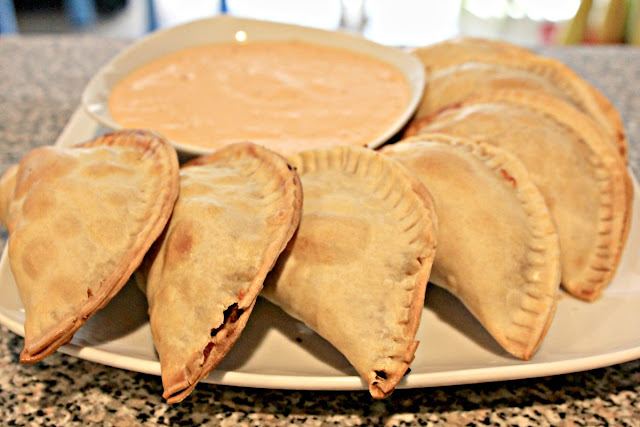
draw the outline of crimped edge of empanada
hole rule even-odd
[[[57,328],[48,332],[38,339],[24,347],[20,355],[20,363],[34,363],[43,359],[71,340],[75,332],[97,311],[105,306],[120,290],[127,282],[134,271],[142,261],[145,253],[162,231],[169,218],[178,194],[179,169],[176,151],[164,138],[152,132],[143,130],[124,130],[105,134],[95,139],[71,148],[88,148],[100,146],[127,147],[136,146],[148,156],[158,157],[153,166],[162,174],[159,182],[165,183],[154,196],[148,195],[151,202],[149,210],[151,216],[136,236],[136,240],[131,244],[129,254],[101,285],[96,293],[95,290],[78,312],[68,316],[59,323]]]
[[[465,36],[458,36],[425,46],[419,46],[409,49],[410,53],[418,58],[425,66],[429,71],[437,70],[464,62],[471,62],[487,58],[503,58],[507,57],[516,58],[525,58],[529,56],[536,56],[536,53],[524,47],[500,40],[477,37]]]
[[[421,128],[436,120],[438,115],[444,111],[485,103],[508,103],[532,110],[552,118],[561,125],[573,131],[593,154],[588,160],[593,167],[593,175],[600,184],[599,229],[599,240],[594,246],[593,256],[580,277],[570,282],[563,278],[563,286],[571,295],[586,301],[594,301],[598,299],[617,271],[630,227],[633,192],[631,179],[627,169],[619,155],[606,140],[602,130],[590,117],[565,101],[549,95],[525,90],[505,89],[473,95],[465,100],[419,120],[407,135],[419,134]]]
[[[529,223],[530,239],[522,244],[531,251],[527,259],[527,269],[523,277],[524,286],[520,301],[520,311],[511,317],[511,328],[507,334],[497,333],[492,326],[485,324],[487,329],[500,345],[512,355],[524,360],[529,360],[537,350],[542,342],[554,317],[561,276],[560,251],[558,237],[554,224],[543,197],[531,179],[525,166],[513,155],[505,150],[481,141],[452,136],[439,133],[427,133],[402,140],[398,143],[383,147],[382,152],[392,157],[397,152],[419,150],[421,146],[427,147],[437,145],[451,146],[460,151],[460,156],[472,156],[485,165],[495,175],[497,182],[505,182],[520,203]],[[453,283],[439,283],[434,281],[436,285],[441,285],[459,297],[455,291],[456,287]],[[545,308],[542,312],[536,312],[531,308],[539,305],[541,299]],[[462,299],[463,303],[473,312],[468,302]],[[438,215],[447,215],[447,212],[437,212]]]
[[[289,221],[277,227],[270,244],[264,253],[264,258],[246,292],[238,296],[237,300],[226,309],[223,323],[212,328],[215,332],[206,346],[199,352],[194,353],[182,372],[170,377],[162,376],[164,389],[163,396],[169,404],[183,401],[194,389],[199,381],[207,377],[233,346],[244,328],[253,309],[267,274],[273,267],[279,256],[297,229],[301,216],[303,197],[302,185],[294,168],[280,155],[261,146],[248,142],[242,142],[226,146],[212,153],[195,158],[184,164],[182,168],[204,166],[222,161],[231,162],[246,156],[252,156],[260,161],[259,167],[246,175],[256,175],[269,173],[275,183],[272,190],[281,192],[282,197],[275,199],[271,204],[275,215]]]
[[[367,383],[372,397],[379,399],[389,396],[406,373],[415,356],[415,351],[420,343],[414,339],[420,323],[427,284],[436,250],[437,220],[433,199],[424,185],[403,165],[388,157],[366,148],[350,146],[338,146],[300,152],[290,158],[302,177],[306,173],[334,169],[346,171],[356,176],[369,178],[367,182],[374,194],[378,194],[389,206],[389,212],[394,211],[402,220],[409,219],[405,230],[416,234],[411,242],[416,242],[421,238],[425,238],[426,245],[418,250],[425,255],[419,258],[420,267],[413,275],[415,279],[413,288],[406,291],[412,293],[411,302],[401,317],[406,320],[401,339],[407,341],[407,345],[403,352],[381,356],[378,362],[365,372],[358,372]],[[416,197],[406,197],[410,190]],[[404,186],[395,185],[399,182],[407,182]],[[419,214],[419,209],[425,211],[424,215]]]
[[[609,137],[613,147],[617,149],[625,164],[628,159],[628,143],[622,119],[612,103],[596,88],[581,77],[567,65],[556,59],[537,55],[531,52],[531,54],[518,56],[508,55],[488,55],[484,57],[476,53],[473,59],[457,62],[452,61],[445,67],[439,67],[432,75],[436,75],[449,69],[473,63],[502,66],[511,69],[530,72],[537,76],[545,78],[566,94],[579,109],[594,119],[603,129]]]

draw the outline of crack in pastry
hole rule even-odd
[[[438,132],[485,141],[509,150],[524,163],[542,193],[555,221],[560,238],[563,286],[570,294],[588,301],[597,300],[615,274],[629,230],[632,195],[630,175],[620,157],[603,139],[601,129],[587,116],[566,102],[551,96],[531,91],[501,90],[472,96],[464,101],[419,120],[407,135]]]
[[[439,222],[438,248],[433,265],[430,281],[446,289],[462,301],[465,305],[502,347],[515,357],[528,361],[540,345],[554,316],[560,282],[560,259],[558,235],[543,198],[523,164],[511,154],[497,147],[440,134],[423,134],[398,143],[383,147],[381,151],[402,163],[418,177],[433,195]]]
[[[280,155],[252,143],[240,143],[227,146],[211,154],[191,160],[180,169],[180,194],[164,234],[156,243],[136,276],[148,299],[152,337],[160,359],[164,396],[170,404],[181,401],[215,368],[233,346],[247,323],[266,276],[298,226],[302,204],[302,189],[296,172]]]
[[[345,146],[301,152],[289,159],[300,175],[305,193],[305,199],[300,227],[268,277],[262,295],[326,339],[347,358],[367,384],[373,398],[383,398],[390,394],[408,369],[418,344],[415,337],[423,307],[425,290],[435,253],[437,221],[431,197],[425,187],[399,163],[368,149]]]
[[[178,162],[176,152],[167,141],[152,132],[131,130],[111,133],[75,147],[43,147],[32,151],[6,172],[0,181],[0,217],[9,231],[9,260],[25,309],[25,346],[20,356],[21,363],[33,363],[41,360],[69,341],[90,316],[109,302],[128,280],[153,242],[162,231],[169,217],[178,193]]]
[[[524,89],[540,91],[563,99],[594,119],[604,130],[607,136],[607,140],[620,154],[626,163],[628,156],[628,144],[622,120],[616,109],[604,95],[565,64],[558,60],[538,55],[522,47],[509,45],[505,42],[470,38],[457,38],[429,46],[415,49],[412,51],[423,63],[428,72],[428,84],[423,98],[416,113],[417,118],[436,112],[448,105],[457,103],[474,94],[500,89]]]

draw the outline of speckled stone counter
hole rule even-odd
[[[490,425],[567,425],[617,425],[640,426],[640,360],[586,372],[507,382],[396,391],[385,401],[373,401],[366,391],[343,392],[279,391],[202,384],[182,403],[170,406],[163,402],[161,381],[158,377],[112,368],[58,353],[35,365],[19,365],[18,356],[23,344],[23,339],[0,326],[0,425],[7,425],[219,425]],[[79,102],[83,87],[97,68],[126,45],[125,41],[94,38],[87,36],[0,37],[0,174],[32,148],[53,143]],[[542,52],[563,60],[603,91],[621,112],[629,134],[631,164],[637,176],[640,170],[640,49],[608,48],[548,48]],[[7,235],[3,229],[0,241],[3,245]]]

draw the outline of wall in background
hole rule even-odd
[[[560,43],[615,43],[640,39],[637,17],[640,13],[640,0],[378,0],[92,0],[42,0],[14,0],[18,13],[18,30],[22,33],[45,32],[77,32],[86,31],[114,37],[139,38],[153,29],[171,26],[199,18],[225,13],[238,16],[304,25],[332,30],[337,29],[358,33],[379,43],[390,45],[412,46],[433,43],[459,34],[503,39],[524,45],[534,45]],[[95,4],[93,19],[88,24],[80,22],[69,13],[72,4],[85,6]],[[0,5],[9,4],[12,0],[0,0]]]

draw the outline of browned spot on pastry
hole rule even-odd
[[[170,265],[177,262],[185,261],[189,257],[193,243],[193,227],[190,221],[181,221],[176,224],[170,232],[167,238],[167,246],[165,254],[166,260],[166,264]]]
[[[26,245],[22,259],[24,271],[32,278],[35,279],[39,277],[42,272],[46,270],[46,266],[50,261],[49,250],[55,250],[46,240],[35,238]]]
[[[94,295],[93,294],[90,288],[87,289],[87,294],[88,298],[90,298]]]
[[[27,195],[24,201],[22,211],[24,220],[28,220],[40,218],[44,215],[47,215],[56,208],[55,196],[52,191],[34,191]]]
[[[191,250],[192,242],[192,236],[187,232],[175,234],[175,238],[173,242],[173,247],[177,252],[185,254]]]
[[[590,289],[584,289],[579,291],[581,296],[586,300],[591,300],[592,296],[593,298],[594,290]]]
[[[517,183],[514,177],[513,177],[504,169],[500,169],[500,172],[503,178],[509,182],[513,187],[516,187]]]
[[[213,342],[209,342],[205,348],[204,347],[203,353],[204,359],[207,359],[209,355],[215,344]]]
[[[247,145],[247,149],[252,157],[258,157],[258,155],[255,146],[251,145]]]
[[[315,263],[332,264],[345,264],[355,261],[367,246],[371,238],[369,225],[358,219],[342,215],[321,213],[309,213],[303,219],[295,243],[297,256],[304,260]]]

